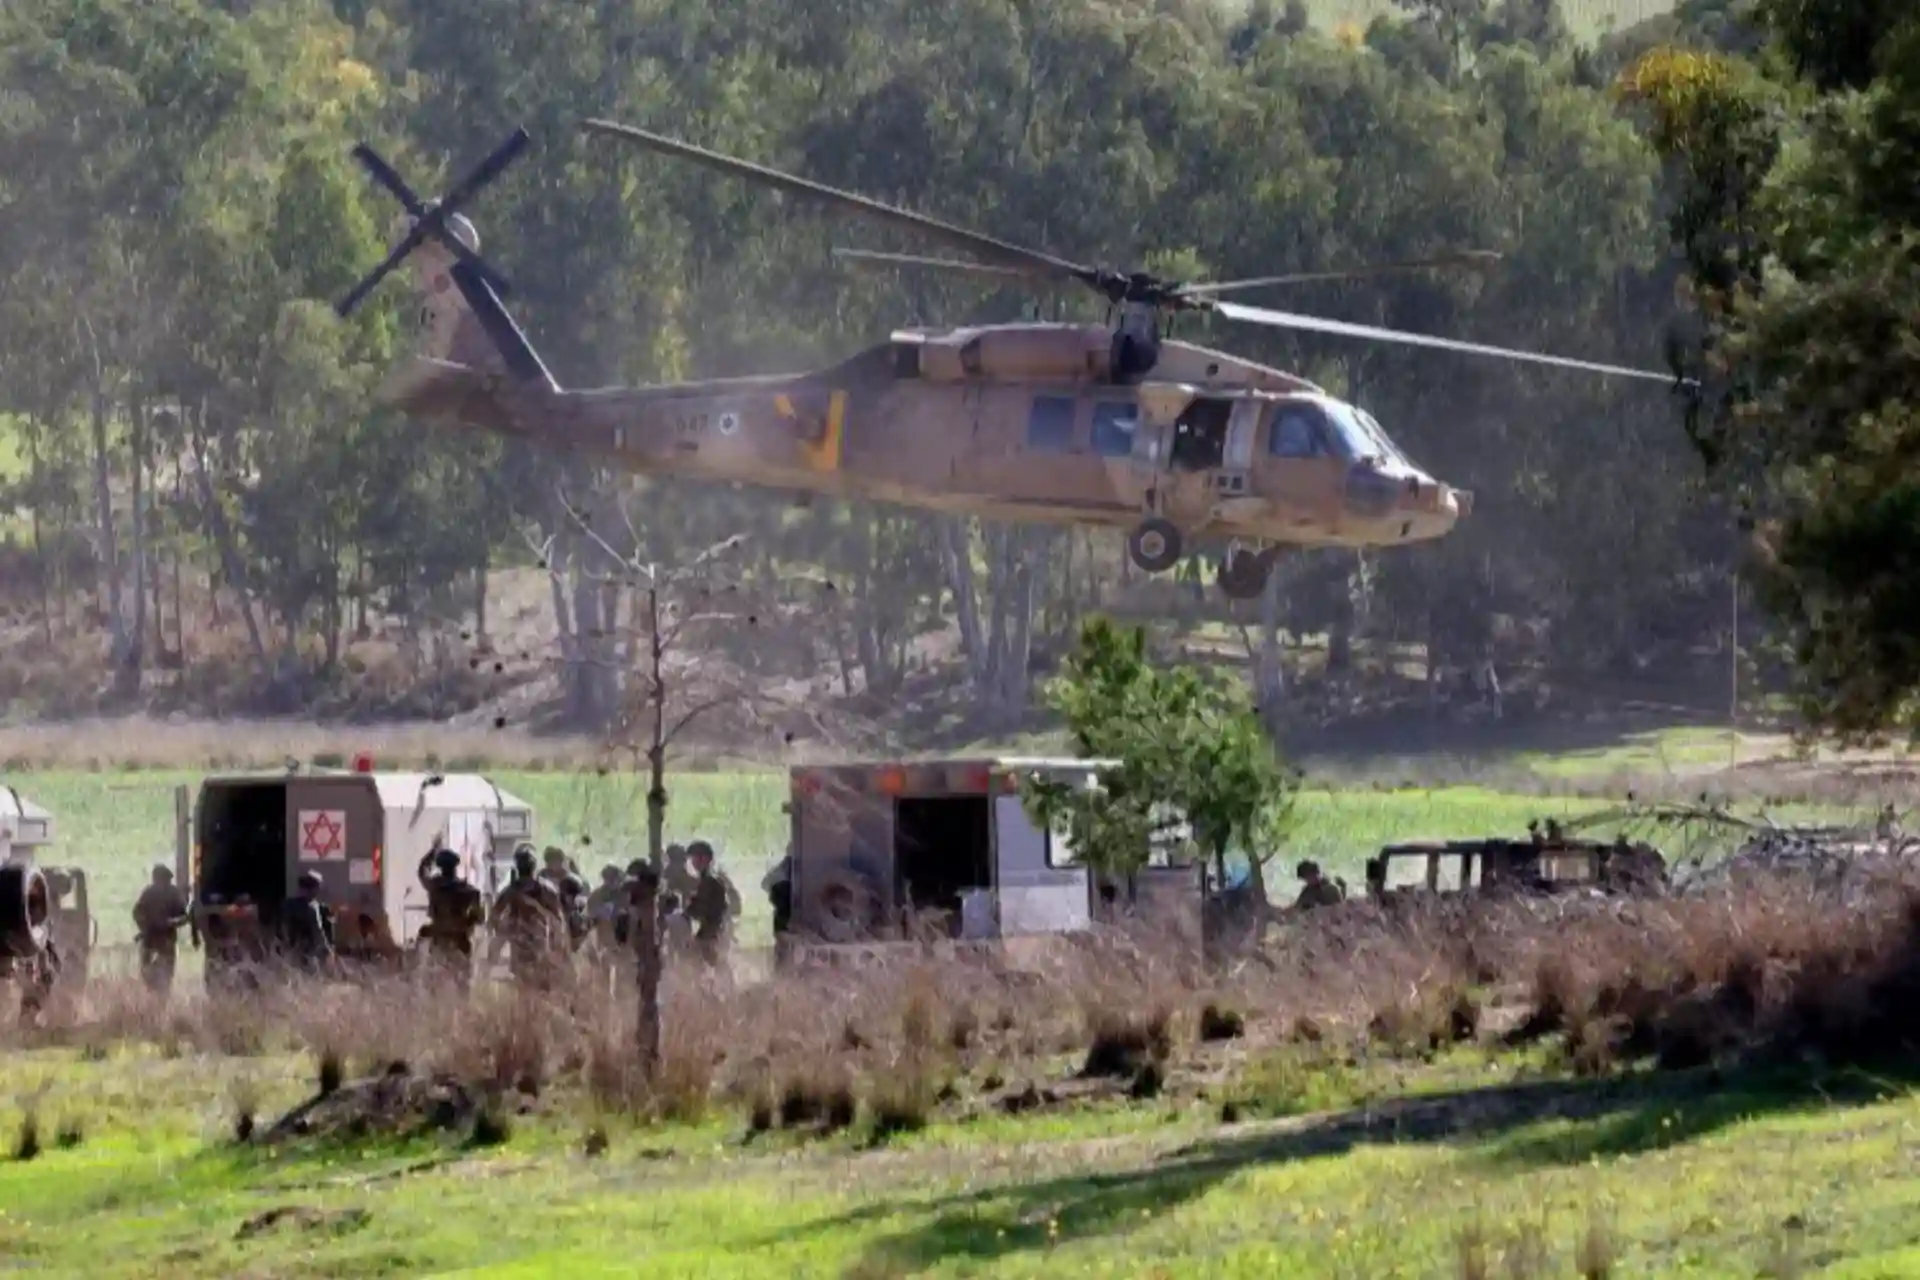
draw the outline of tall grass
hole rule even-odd
[[[1143,1099],[1223,1041],[1248,1061],[1281,1047],[1293,1054],[1282,1082],[1294,1105],[1343,1095],[1300,1074],[1352,1065],[1354,1053],[1421,1054],[1462,1039],[1552,1037],[1569,1071],[1603,1075],[1632,1060],[1679,1068],[1769,1054],[1864,1063],[1908,1050],[1908,1012],[1920,996],[1920,883],[1892,876],[1844,895],[1798,879],[1760,879],[1722,896],[1630,902],[1439,900],[1387,909],[1359,903],[1309,916],[1224,967],[1163,936],[1126,932],[1067,941],[1023,970],[990,956],[940,958],[914,949],[856,970],[801,972],[739,986],[692,967],[672,971],[663,992],[666,1034],[660,1071],[644,1078],[632,1054],[632,1000],[583,979],[547,996],[483,983],[468,999],[415,980],[274,986],[220,1003],[186,990],[161,1009],[131,980],[105,979],[34,1027],[6,1028],[0,1047],[75,1045],[96,1054],[129,1042],[234,1059],[297,1052],[312,1056],[332,1097],[357,1098],[350,1076],[444,1082],[406,1095],[415,1108],[448,1106],[446,1089],[477,1100],[510,1096],[649,1119],[694,1120],[718,1110],[750,1119],[753,1127],[844,1128],[860,1116],[877,1139],[917,1127],[955,1099],[1008,1087],[1005,1110],[1033,1104],[1035,1083],[1079,1074]],[[1503,1028],[1484,1016],[1501,990],[1522,1006]]]

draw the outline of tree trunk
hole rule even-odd
[[[956,616],[961,635],[962,650],[968,661],[971,677],[976,687],[983,684],[986,671],[987,655],[982,635],[971,558],[970,539],[967,524],[959,518],[948,518],[942,521],[941,550],[955,604]]]
[[[145,405],[136,400],[130,403],[131,555],[133,570],[132,592],[134,613],[128,649],[116,672],[116,695],[123,699],[134,699],[139,693],[144,671],[144,654],[147,626],[147,524],[145,508],[149,499],[145,478],[147,446],[147,415]]]
[[[629,880],[629,905],[637,992],[637,1008],[635,1052],[643,1077],[650,1082],[656,1078],[660,1062],[661,1028],[659,993],[662,971],[658,901],[659,872],[650,866]]]
[[[224,575],[233,591],[247,631],[250,647],[256,662],[264,668],[266,661],[264,640],[251,600],[247,573],[231,528],[212,482],[204,432],[207,410],[203,400],[194,435],[197,490],[203,514],[215,544]]]
[[[106,398],[104,390],[96,385],[91,399],[94,492],[102,588],[102,606],[111,634],[111,660],[117,673],[127,657],[128,643],[124,614],[115,515],[112,498]]]

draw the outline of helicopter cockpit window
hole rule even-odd
[[[1123,457],[1131,454],[1139,419],[1138,404],[1111,402],[1096,404],[1093,412],[1092,443],[1096,454],[1103,457]]]
[[[1374,419],[1363,411],[1342,402],[1334,402],[1328,406],[1328,414],[1346,450],[1354,460],[1370,459],[1377,464],[1397,464],[1407,467],[1412,465]]]
[[[1076,402],[1070,397],[1036,396],[1033,401],[1027,436],[1028,446],[1033,449],[1055,452],[1063,452],[1071,449]]]
[[[1330,451],[1323,416],[1315,406],[1282,403],[1275,411],[1269,438],[1269,451],[1272,456],[1289,459],[1308,459],[1328,456]]]

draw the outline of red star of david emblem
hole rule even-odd
[[[332,818],[331,814],[322,811],[311,820],[302,823],[302,838],[301,851],[320,857],[332,856],[340,850],[344,831],[343,825]]]

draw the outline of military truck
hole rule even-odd
[[[1119,907],[1128,906],[1199,929],[1203,880],[1201,865],[1158,854],[1125,885],[1104,880],[1077,859],[1062,833],[1038,829],[1018,794],[1022,778],[1036,774],[1077,786],[1098,786],[1101,761],[998,757],[804,766],[790,769],[790,880],[793,906],[788,938],[779,940],[782,957],[820,956],[820,947],[859,947],[914,938],[969,944],[1066,934],[1084,930]]]
[[[188,887],[196,925],[207,940],[207,980],[217,984],[234,965],[265,958],[282,940],[281,912],[304,871],[321,875],[320,897],[335,913],[336,947],[344,959],[393,964],[404,960],[427,920],[427,900],[419,875],[436,838],[461,855],[465,877],[484,890],[495,884],[514,847],[534,837],[532,807],[478,775],[381,771],[363,754],[347,769],[305,769],[207,778],[192,795],[185,786],[176,791],[177,881]]]

